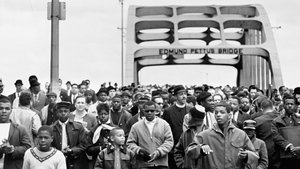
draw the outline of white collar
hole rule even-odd
[[[184,108],[186,105],[185,104],[181,105],[179,105],[176,101],[175,105],[180,108]]]
[[[69,121],[69,118],[68,120],[64,122],[64,123],[59,120],[60,121],[58,121],[61,126],[64,124],[66,125]]]

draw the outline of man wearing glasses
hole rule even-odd
[[[168,154],[171,150],[174,144],[173,137],[170,126],[166,121],[162,119],[155,116],[157,109],[156,105],[153,101],[148,101],[143,105],[145,118],[139,121],[133,125],[130,131],[128,138],[127,143],[129,147],[137,156],[137,168],[144,169],[168,169]]]

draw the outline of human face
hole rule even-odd
[[[57,111],[57,115],[60,121],[64,123],[65,122],[68,120],[70,112],[70,109],[65,107],[60,107]]]
[[[125,105],[129,103],[130,102],[130,98],[128,96],[124,95],[123,97],[122,95],[122,103]]]
[[[241,98],[241,102],[240,107],[243,112],[248,112],[250,108],[250,102],[248,98]]]
[[[146,120],[151,121],[153,121],[155,117],[156,111],[156,109],[154,105],[149,106],[145,105],[144,113]]]
[[[194,92],[194,96],[197,98],[200,94],[202,91],[200,90],[195,90]]]
[[[159,109],[162,109],[163,107],[163,99],[161,98],[157,98],[154,100],[155,102],[159,107]]]
[[[125,135],[123,130],[116,130],[115,133],[111,138],[112,142],[117,145],[124,145],[125,141]]]
[[[0,102],[0,123],[5,123],[9,122],[9,117],[11,113],[12,109],[11,108],[11,103],[6,103]]]
[[[21,92],[22,90],[22,85],[21,84],[17,84],[16,86],[16,90],[17,92]]]
[[[112,106],[113,110],[120,110],[121,108],[121,98],[113,98],[112,102]]]
[[[86,90],[86,85],[80,85],[80,93],[84,93]]]
[[[211,111],[213,111],[214,103],[213,98],[212,100],[212,96],[210,96],[206,98],[204,102],[204,105],[202,106],[204,106],[206,110]]]
[[[255,130],[253,129],[244,129],[244,130],[250,139],[252,139],[255,135]]]
[[[109,117],[109,113],[106,111],[102,109],[98,114],[98,118],[99,120],[102,124],[107,122]]]
[[[228,112],[226,111],[226,107],[222,106],[217,106],[214,111],[215,117],[216,120],[218,125],[223,125],[229,122],[229,121],[231,117],[230,112]]]
[[[187,97],[187,93],[184,91],[177,93],[177,103],[181,105],[185,104],[186,102]]]
[[[251,89],[250,92],[250,97],[253,99],[257,92],[257,90],[255,89]]]
[[[215,104],[221,102],[222,99],[220,95],[216,95],[213,97],[213,101]]]
[[[78,86],[77,85],[73,85],[72,88],[72,90],[71,90],[73,94],[77,94],[78,92]]]
[[[233,112],[237,112],[239,109],[239,104],[237,99],[233,98],[231,98],[230,101],[231,108]]]
[[[115,96],[116,92],[115,90],[109,90],[109,97],[111,98]]]
[[[48,99],[50,103],[55,103],[56,101],[56,96],[48,96]]]
[[[169,95],[167,94],[161,94],[161,96],[164,102],[164,104],[168,104],[169,100]]]
[[[81,98],[77,98],[75,104],[76,110],[79,111],[84,111],[85,110],[86,100],[84,97],[79,97]]]
[[[32,91],[34,94],[38,94],[40,91],[40,85],[38,85],[33,87],[32,86]]]
[[[104,102],[107,100],[107,94],[105,92],[101,92],[100,94],[99,92],[98,99],[99,101]]]
[[[50,134],[49,132],[44,130],[45,131],[41,131],[39,132],[37,137],[38,149],[43,152],[46,152],[50,150],[50,147],[53,140],[53,138]]]
[[[286,99],[284,103],[284,107],[285,111],[287,114],[288,115],[290,115],[294,113],[295,109],[295,103],[294,99]]]

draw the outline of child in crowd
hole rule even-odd
[[[116,127],[110,131],[110,140],[112,144],[108,146],[108,147],[101,151],[97,158],[94,169],[104,169],[108,168],[121,169],[130,169],[134,168],[135,161],[134,158],[134,154],[129,148],[128,150],[125,144],[125,136],[124,131],[122,128]]]
[[[92,162],[89,164],[92,165],[90,168],[94,168],[94,165],[96,161],[98,154],[99,156],[100,151],[107,147],[109,143],[108,141],[109,139],[109,131],[115,127],[110,121],[109,116],[109,106],[106,104],[99,104],[96,109],[97,109],[97,115],[98,125],[93,128],[90,133],[90,145],[92,145],[88,147],[86,153],[90,156],[92,156]]]
[[[25,153],[23,167],[23,169],[67,169],[66,164],[65,157],[62,152],[52,147],[51,148],[51,143],[53,140],[53,131],[51,127],[49,126],[43,126],[39,128],[37,137],[36,142],[37,140],[37,147],[32,148],[28,149]]]

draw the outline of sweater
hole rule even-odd
[[[43,152],[39,151],[36,147],[34,148],[28,149],[25,153],[23,167],[22,169],[66,169],[66,163],[65,158],[62,152],[54,148],[47,152]]]
[[[133,152],[137,154],[140,149],[143,149],[150,153],[150,154],[157,150],[160,154],[159,157],[152,162],[146,162],[140,159],[137,159],[137,166],[140,167],[163,166],[168,166],[168,154],[171,150],[173,146],[174,142],[173,137],[170,126],[166,121],[160,118],[157,118],[155,123],[153,127],[152,135],[151,136],[145,121],[146,120],[141,120],[134,124],[132,127],[127,140],[128,148],[132,150]]]

